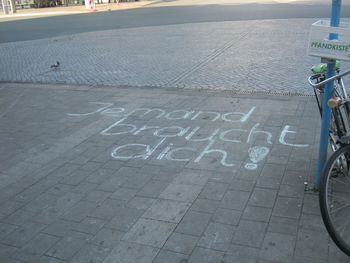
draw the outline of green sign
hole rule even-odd
[[[311,44],[311,48],[315,48],[325,50],[332,50],[336,51],[349,52],[350,46],[350,45],[338,44],[333,44],[315,41],[312,41]]]

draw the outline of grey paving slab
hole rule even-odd
[[[23,191],[14,197],[14,201],[15,200],[22,202],[27,202],[32,200],[37,197],[41,194],[46,190],[50,188],[54,185],[59,181],[59,178],[53,177],[54,176],[51,176],[44,178],[35,184],[28,188]]]
[[[249,263],[256,262],[258,258],[259,250],[256,248],[244,246],[236,245],[231,244],[229,248],[224,257],[224,261],[227,262],[236,262]]]
[[[292,218],[296,218],[296,219],[300,217],[300,215],[302,207],[302,200],[300,199],[284,197],[277,197],[276,203],[274,208],[273,210],[273,214],[274,216],[278,216]]]
[[[313,193],[309,193],[304,196],[303,203],[302,213],[320,215],[320,209],[318,199],[318,195]]]
[[[321,263],[327,262],[327,259],[319,259],[304,257],[297,257],[299,256],[295,257],[293,263],[300,263],[305,262],[310,263],[323,262]]]
[[[188,257],[190,256],[178,253],[177,253],[170,251],[165,250],[161,250],[153,262],[156,263],[166,262],[173,263],[179,263],[188,262]]]
[[[127,188],[136,189],[140,190],[141,189],[148,183],[152,176],[151,175],[139,174],[141,175],[132,176],[128,176],[124,183],[123,182],[122,186]]]
[[[235,172],[229,173],[222,172],[216,171],[218,172],[214,172],[212,176],[211,176],[209,180],[213,182],[230,183],[231,183],[235,176]]]
[[[257,187],[266,188],[277,189],[277,191],[280,187],[281,182],[282,178],[270,177],[264,177],[260,176],[257,180],[256,185]]]
[[[190,255],[195,247],[198,241],[198,237],[189,235],[174,232],[167,241],[164,246],[164,249],[172,251],[183,254]]]
[[[151,263],[156,256],[159,251],[159,249],[153,247],[136,244],[133,243],[121,242],[118,246],[114,248],[111,252],[105,259],[102,263],[140,263]]]
[[[64,164],[64,165],[59,167],[53,171],[50,175],[57,177],[64,177],[69,175],[79,168],[79,165],[75,164]]]
[[[263,243],[261,250],[259,254],[259,258],[266,260],[281,262],[293,262],[293,255],[296,238],[297,237],[288,235],[268,232],[265,237]]]
[[[232,190],[230,190],[226,192],[221,202],[221,207],[224,208],[239,210],[243,210],[247,203],[249,198],[250,194],[249,192]]]
[[[104,202],[97,206],[95,210],[91,211],[90,216],[102,219],[110,220],[111,219],[118,213],[118,209],[119,209],[125,206],[125,201],[112,199],[106,199]]]
[[[7,258],[3,260],[9,263],[20,263],[24,262],[16,259]]]
[[[117,208],[115,216],[106,224],[107,227],[115,229],[122,231],[127,231],[136,223],[143,213],[143,210],[135,209],[137,208],[123,207],[119,207],[121,208]]]
[[[211,214],[197,212],[193,211],[189,211],[178,225],[176,229],[176,232],[186,234],[197,236],[201,236],[202,234],[205,230],[210,220],[211,216]]]
[[[148,219],[140,218],[135,224],[124,236],[122,240],[155,247],[161,248],[177,225],[172,223],[167,222]]]
[[[107,198],[111,198],[112,200],[112,196],[111,193],[97,190],[92,190],[85,194],[85,195],[82,200],[85,201],[86,201],[99,204],[103,203]]]
[[[221,200],[225,194],[226,191],[228,187],[228,185],[223,183],[222,183],[211,182],[207,183],[200,195],[200,198],[203,198],[217,200]]]
[[[70,231],[59,241],[50,249],[46,252],[46,255],[60,259],[67,260],[71,259],[87,242],[92,236],[90,235],[78,232]]]
[[[46,233],[50,235],[61,237],[63,237],[67,234],[73,229],[78,227],[78,223],[76,222],[58,219],[43,229],[41,232]]]
[[[85,233],[90,234],[95,234],[108,222],[105,220],[96,218],[88,217],[87,217],[75,227],[73,227],[73,230],[77,230],[76,231]]]
[[[57,202],[58,198],[56,195],[51,195],[44,193],[39,196],[32,201],[27,204],[24,208],[26,210],[37,212],[39,212],[50,207],[51,207]]]
[[[70,262],[75,263],[95,262],[98,263],[102,262],[110,252],[111,250],[110,248],[92,245],[91,244],[87,244],[76,253],[70,261]]]
[[[312,231],[326,232],[326,229],[324,223],[323,225],[322,217],[318,215],[306,214],[302,214],[300,218],[299,225],[299,229],[314,230]]]
[[[55,201],[52,205],[47,207],[33,217],[33,221],[40,222],[46,224],[50,224],[50,223],[55,221],[57,217],[64,214],[67,211],[75,205],[81,200],[83,196],[82,194],[68,193],[56,200]]]
[[[89,215],[95,210],[97,206],[95,203],[91,202],[83,201],[79,201],[76,205],[67,211],[62,216],[61,214],[60,218],[77,222],[79,222]]]
[[[282,217],[278,217],[272,216],[270,222],[269,221],[268,231],[278,233],[285,234],[296,235],[298,230],[298,226],[299,220],[295,219],[288,218]]]
[[[136,196],[130,200],[127,205],[132,208],[134,208],[140,210],[147,210],[150,206],[151,208],[152,204],[158,199],[152,198],[138,196]]]
[[[263,207],[251,206],[247,206],[244,211],[242,215],[242,219],[246,219],[256,221],[269,222],[272,211],[272,209]]]
[[[306,181],[306,178],[305,173],[301,173],[297,171],[289,170],[288,169],[285,173],[285,174],[282,181],[283,184],[292,185],[301,185],[299,184]]]
[[[18,248],[11,246],[3,244],[0,244],[0,259],[4,261],[6,260],[10,260],[11,255],[17,254],[16,253],[18,250]]]
[[[22,226],[10,233],[0,240],[1,243],[17,247],[21,247],[25,245],[28,241],[35,237],[41,230],[45,228],[45,225],[37,223],[31,222],[27,222]]]
[[[144,213],[142,217],[152,219],[170,222],[177,223],[179,223],[187,211],[191,204],[177,201],[159,199],[154,202],[148,210]]]
[[[310,230],[303,230],[298,232],[297,240],[296,241],[295,256],[313,258],[322,260],[327,257],[327,253],[328,241],[327,235],[323,232],[314,231]],[[318,240],[317,244],[316,242],[315,244],[314,240]]]
[[[102,184],[108,179],[110,179],[113,177],[114,173],[113,171],[109,169],[99,168],[98,169],[90,173],[90,174],[86,179],[86,181],[93,183],[97,183]],[[80,169],[84,170],[83,167]],[[99,186],[98,189],[100,188]],[[102,190],[104,189],[99,189]]]
[[[208,199],[203,199],[197,198],[196,200],[191,207],[191,210],[208,213],[213,213],[218,209],[220,205],[220,201]]]
[[[240,219],[242,214],[242,212],[237,210],[225,209],[219,208],[215,213],[212,218],[213,221],[215,222],[232,225],[238,225]]]
[[[236,230],[232,240],[232,243],[239,245],[244,245],[259,248],[261,245],[263,241],[266,232],[267,224],[263,222],[253,221],[241,220]]]
[[[345,254],[331,241],[329,245],[329,255],[328,259],[329,261],[334,260],[332,261],[343,263],[343,262],[347,262],[349,259],[349,257]]]
[[[193,202],[197,197],[201,191],[202,190],[202,186],[196,185],[180,184],[176,184],[170,183],[167,187],[160,195],[159,197],[161,198],[179,201],[186,202]]]
[[[70,185],[62,184],[57,184],[55,185],[46,191],[46,193],[53,195],[62,196],[66,194],[68,192],[74,189],[74,186]]]
[[[222,252],[209,249],[197,247],[193,252],[188,262],[191,263],[203,262],[204,263],[220,263],[224,255],[224,253]]]
[[[173,181],[173,183],[178,184],[188,184],[201,185],[205,185],[211,176],[211,173],[206,171],[190,170],[185,170],[179,174]]]
[[[60,179],[60,183],[76,186],[77,186],[83,182],[90,173],[89,171],[77,169],[77,170],[66,176]]]
[[[12,255],[13,258],[25,261],[33,262],[37,262],[39,258],[57,242],[58,242],[59,238],[57,237],[45,234],[40,233],[16,253]]]
[[[114,193],[110,195],[110,198],[113,199],[118,199],[128,201],[135,197],[138,192],[138,190],[137,189],[133,189],[129,188],[119,187]]]
[[[24,203],[11,200],[5,200],[1,205],[0,219],[1,218],[6,218],[4,217],[8,216],[20,208],[24,206]]]
[[[14,225],[4,223],[0,223],[0,240],[7,235],[13,231],[19,227]]]
[[[235,230],[235,227],[218,223],[210,223],[207,228],[203,234],[202,238],[198,241],[198,246],[216,250],[223,251],[225,252],[230,244],[232,238]]]
[[[124,232],[110,228],[102,228],[93,238],[89,240],[89,243],[99,246],[108,247],[108,248],[112,248],[116,247],[123,236],[124,236],[125,232]]]
[[[308,172],[310,168],[310,162],[304,161],[303,162],[299,161],[297,162],[289,161],[287,165],[286,170],[290,171],[294,171],[304,173]]]
[[[229,189],[234,190],[244,191],[251,192],[254,186],[255,186],[255,182],[253,181],[238,179],[234,178],[230,183]]]
[[[270,208],[272,208],[274,205],[277,193],[277,191],[272,189],[258,188],[254,188],[254,189],[248,203],[251,205],[256,206],[260,206]]]
[[[284,172],[286,168],[284,165],[270,164],[265,164],[260,175],[262,177],[283,178]]]
[[[168,185],[168,182],[161,181],[157,180],[151,180],[147,182],[147,183],[141,190],[137,192],[138,195],[147,197],[151,197],[155,198],[159,196],[165,189]]]
[[[84,182],[84,181],[82,182],[71,190],[71,191],[76,193],[85,194],[95,189],[95,188],[99,185],[88,182]]]
[[[282,184],[280,187],[278,194],[280,196],[290,197],[299,198],[303,198],[304,194],[304,186],[300,184],[298,185],[286,185]]]

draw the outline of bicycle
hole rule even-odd
[[[319,111],[321,117],[322,119],[322,112],[323,96],[325,84],[331,81],[336,80],[333,90],[333,97],[328,103],[332,111],[330,129],[330,144],[334,152],[337,148],[335,145],[336,137],[343,137],[346,133],[347,127],[350,127],[344,121],[348,119],[342,117],[347,115],[343,112],[341,112],[342,107],[337,107],[338,103],[349,98],[347,93],[345,87],[344,83],[341,77],[338,78],[326,79],[327,64],[323,63],[315,65],[311,68],[313,75],[309,79],[309,83],[313,88]],[[336,73],[339,74],[340,70],[340,64],[337,60],[336,65]],[[314,79],[317,82],[313,83]]]
[[[334,87],[332,97],[327,103],[331,110],[330,137],[330,145],[333,152],[330,158],[328,159],[323,171],[319,188],[319,201],[322,218],[328,232],[335,244],[346,254],[350,257],[350,124],[350,100],[348,95],[342,78],[346,75],[350,74],[350,70],[341,74],[337,66],[337,75],[330,78],[326,78],[325,74],[327,70],[326,64],[318,64],[313,70],[314,75],[310,77],[308,81],[313,88],[322,119],[322,105],[324,88],[327,83],[334,81]]]

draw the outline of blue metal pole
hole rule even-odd
[[[320,137],[319,156],[317,166],[317,170],[315,186],[318,189],[320,182],[323,169],[325,164],[327,160],[327,156],[329,136],[329,130],[331,114],[331,111],[327,104],[332,95],[333,87],[333,82],[326,84],[323,100],[322,109],[322,120]],[[338,27],[340,22],[341,4],[341,0],[332,0],[331,26]],[[327,64],[327,78],[331,77],[335,75],[335,60],[330,60]],[[337,39],[339,35],[330,33],[329,38],[330,40]]]

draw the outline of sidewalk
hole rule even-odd
[[[79,14],[95,12],[106,12],[110,11],[123,10],[135,8],[139,8],[150,4],[155,1],[138,1],[136,2],[115,3],[105,4],[96,4],[95,10],[91,10],[84,8],[86,7],[81,5],[75,6],[63,6],[47,8],[39,8],[21,9],[17,9],[17,12],[15,14],[5,15],[2,13],[0,13],[0,21],[10,21],[24,19],[31,19],[37,17],[43,17],[64,15]]]
[[[228,92],[213,92],[143,87],[100,87],[1,83],[0,88],[1,102],[0,151],[0,262],[51,262],[156,263],[187,262],[191,263],[270,262],[296,263],[315,262],[347,262],[347,258],[331,243],[320,217],[317,195],[311,191],[304,191],[304,182],[314,180],[318,144],[319,118],[316,105],[312,97],[291,96],[241,95]]]
[[[98,31],[29,41],[0,43],[0,262],[43,263],[51,262],[140,263],[338,263],[349,261],[330,240],[320,216],[317,193],[304,190],[304,181],[312,187],[316,170],[320,124],[319,113],[311,91],[306,82],[310,66],[320,59],[305,56],[309,28],[314,19],[273,20],[183,24]],[[60,68],[50,68],[56,61],[60,61]]]

